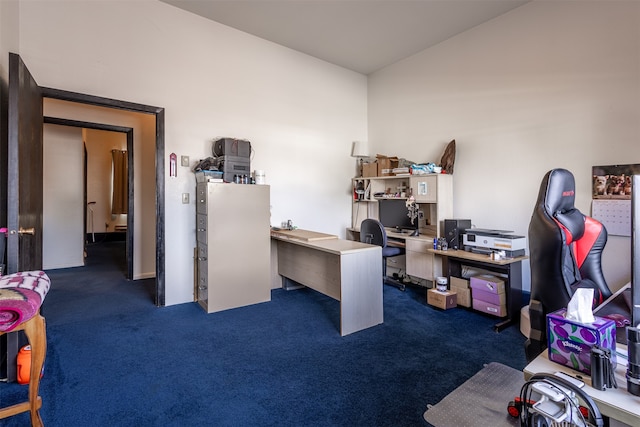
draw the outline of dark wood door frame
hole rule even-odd
[[[155,305],[160,306],[165,306],[165,224],[164,220],[165,202],[165,189],[164,180],[165,166],[164,162],[165,150],[165,131],[164,108],[151,106],[107,98],[50,88],[42,87],[42,97],[102,107],[118,109],[128,111],[155,115],[156,133],[156,236],[156,280]],[[130,193],[129,206],[132,209],[133,198]],[[132,192],[133,186],[130,186],[128,191]],[[131,221],[128,216],[127,222]]]
[[[128,173],[127,179],[128,183],[128,200],[126,244],[126,252],[127,268],[126,277],[133,280],[133,265],[134,229],[135,225],[133,220],[134,216],[134,156],[133,133],[133,128],[97,123],[49,117],[45,116],[43,120],[45,124],[50,124],[80,128],[125,133],[127,142],[127,151]],[[86,197],[86,185],[84,193],[85,201],[84,205],[85,233],[86,235],[86,208],[87,204]],[[86,172],[85,174],[85,184],[86,182]]]

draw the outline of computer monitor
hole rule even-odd
[[[417,227],[417,218],[413,225],[408,215],[408,210],[406,206],[406,201],[403,199],[380,199],[378,202],[378,207],[379,221],[387,228],[416,229]]]

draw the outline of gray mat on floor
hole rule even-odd
[[[508,403],[520,394],[520,390],[524,383],[523,372],[502,364],[491,362],[434,406],[430,406],[424,414],[424,420],[437,427],[507,427],[518,426],[518,420],[509,416],[507,412]]]

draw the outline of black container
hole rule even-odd
[[[640,329],[631,327],[627,327],[627,337],[628,359],[628,366],[626,374],[628,392],[636,396],[640,396]]]
[[[463,235],[466,229],[470,229],[472,225],[470,219],[445,219],[444,222],[445,237],[447,242],[448,248],[455,249],[455,250],[463,248]]]

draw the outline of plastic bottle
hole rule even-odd
[[[31,360],[31,349],[30,345],[24,345],[19,351],[17,357],[17,382],[20,384],[28,384],[30,380]],[[44,369],[44,364],[40,375],[42,378]]]

